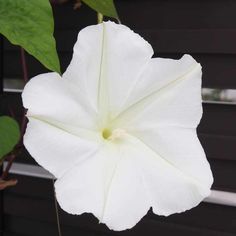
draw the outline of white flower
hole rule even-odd
[[[80,32],[74,48],[73,60],[62,77],[56,73],[48,73],[36,76],[27,84],[22,95],[24,107],[28,109],[29,122],[24,139],[25,146],[38,163],[51,172],[57,179],[55,186],[57,199],[62,209],[72,214],[93,213],[99,220],[113,230],[122,230],[133,227],[147,212],[151,207],[155,214],[167,216],[171,214],[184,211],[197,205],[209,194],[213,179],[210,168],[196,134],[196,128],[202,116],[201,91],[201,66],[190,55],[185,55],[179,60],[156,58],[151,58],[153,53],[152,47],[142,38],[125,26],[109,22],[87,27]]]

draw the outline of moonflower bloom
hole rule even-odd
[[[209,195],[213,180],[210,168],[196,133],[196,128],[202,116],[201,91],[201,66],[190,55],[185,55],[179,60],[152,58],[153,50],[149,43],[125,26],[109,22],[87,27],[79,33],[71,63],[62,77],[56,73],[48,73],[35,76],[26,86],[22,94],[24,107],[28,109],[27,116],[29,121],[24,138],[25,147],[38,163],[53,174],[57,179],[55,186],[57,199],[62,209],[71,214],[93,213],[99,220],[113,230],[123,230],[133,227],[148,211],[151,207],[155,214],[167,216],[174,213],[182,212],[198,205],[203,199]]]

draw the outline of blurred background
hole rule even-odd
[[[162,57],[179,58],[185,53],[191,54],[203,66],[203,117],[198,130],[198,135],[207,155],[215,178],[213,194],[196,208],[181,214],[176,214],[167,218],[157,216],[151,213],[144,217],[133,229],[122,232],[109,231],[106,226],[98,224],[97,220],[91,214],[84,214],[80,216],[72,216],[59,209],[59,214],[63,236],[121,235],[134,236],[152,235],[159,236],[232,236],[236,235],[236,90],[236,0],[116,0],[115,2],[121,22],[130,27],[153,45],[156,57]],[[3,236],[29,236],[58,235],[56,219],[53,184],[51,175],[39,167],[25,150],[16,159],[10,172],[12,177],[18,180],[17,185],[0,192],[0,228]],[[30,77],[47,71],[44,67],[32,57],[22,51],[19,47],[11,45],[6,39],[1,38],[0,51],[0,74],[1,82],[0,113],[13,116],[20,122],[24,113],[21,101],[21,92],[24,85],[24,76]],[[52,2],[55,21],[55,36],[63,73],[71,60],[73,47],[79,31],[86,26],[97,23],[97,14],[84,4],[75,10],[73,1],[66,1],[62,4],[57,1]]]

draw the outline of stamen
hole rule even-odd
[[[126,131],[122,129],[116,129],[112,130],[108,129],[104,129],[102,133],[103,138],[108,140],[113,141],[118,139],[122,137],[126,134]]]

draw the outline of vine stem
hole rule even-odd
[[[20,48],[21,60],[23,75],[23,77],[25,84],[28,82],[28,77],[29,79],[28,74],[28,70],[26,61],[25,52],[23,48],[22,47]]]
[[[97,23],[99,24],[103,22],[103,18],[104,18],[102,14],[98,12],[97,15]]]
[[[16,155],[12,154],[13,155],[10,155],[7,165],[5,169],[2,174],[1,179],[4,180],[7,178],[9,171],[12,165],[14,160],[15,160]]]
[[[54,188],[55,179],[52,180],[53,185],[54,197],[54,201],[56,216],[57,226],[58,232],[58,236],[62,236],[60,222],[58,207],[58,205],[56,197],[55,186]]]
[[[27,122],[25,114],[25,111],[24,111],[21,122],[20,139],[18,143],[13,151],[10,155],[9,158],[7,165],[1,177],[2,179],[6,179],[9,173],[11,167],[17,155],[16,156],[16,152],[18,154],[19,153],[19,149],[22,148],[23,144],[23,137],[26,127]],[[20,51],[21,59],[21,63],[23,75],[23,79],[25,84],[27,83],[29,79],[28,74],[28,70],[26,60],[25,52],[23,48],[21,46]],[[11,113],[13,113],[12,111]]]

